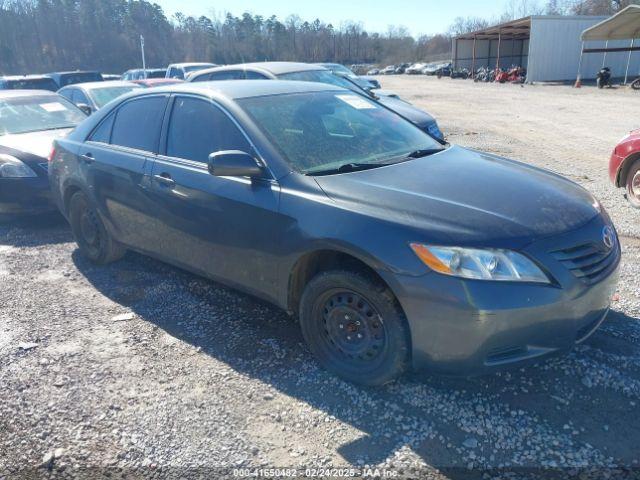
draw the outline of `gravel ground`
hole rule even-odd
[[[607,156],[619,138],[636,126],[640,97],[628,91],[476,84],[469,81],[414,77],[382,78],[383,86],[432,111],[452,142],[504,155],[558,171],[589,188],[610,212],[621,234],[623,257],[619,289],[608,320],[591,339],[567,356],[511,372],[470,379],[452,379],[414,373],[384,388],[368,389],[350,385],[320,369],[303,344],[298,327],[283,312],[253,298],[134,253],[109,267],[94,267],[79,255],[65,222],[57,216],[1,224],[0,230],[0,353],[0,479],[29,476],[186,478],[194,476],[220,478],[233,475],[233,468],[291,468],[317,475],[377,473],[392,478],[538,478],[543,476],[587,478],[637,477],[640,471],[640,217],[607,182]],[[346,468],[328,473],[323,468]]]

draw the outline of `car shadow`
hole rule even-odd
[[[615,464],[628,465],[637,457],[640,434],[640,415],[629,415],[640,395],[640,371],[638,319],[613,310],[602,329],[568,355],[516,370],[476,378],[449,378],[420,373],[409,374],[397,382],[378,388],[364,388],[347,383],[319,368],[305,346],[297,324],[281,310],[250,296],[141,255],[130,253],[121,261],[105,267],[93,266],[76,249],[72,257],[77,268],[100,293],[134,312],[139,318],[190,344],[239,372],[256,379],[358,430],[362,437],[333,447],[350,464],[379,464],[400,451],[410,451],[426,464],[439,469],[452,478],[471,478],[474,465],[488,465],[509,469],[515,462],[528,466],[535,472],[558,465],[606,465],[610,456]]]
[[[16,247],[34,247],[43,245],[65,243],[73,241],[72,233],[66,220],[59,212],[50,212],[50,213],[28,216],[22,216],[0,217],[0,236],[4,245],[10,245]]]

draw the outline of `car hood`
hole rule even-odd
[[[18,134],[11,134],[0,136],[0,146],[8,147],[14,150],[28,153],[46,159],[50,155],[53,140],[67,135],[74,129],[70,128],[63,129],[58,129],[41,131]]]
[[[327,195],[342,207],[418,231],[419,238],[442,244],[489,246],[497,248],[521,248],[538,237],[558,234],[579,227],[598,215],[597,201],[582,187],[553,173],[510,160],[454,146],[437,154],[389,166],[357,172],[315,177],[317,182]]]
[[[384,95],[379,95],[377,101],[380,103],[404,117],[421,128],[423,128],[435,122],[435,119],[428,113],[396,97]]]

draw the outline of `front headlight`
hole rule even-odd
[[[433,246],[416,243],[410,243],[411,248],[424,264],[433,270],[440,273],[453,276],[472,279],[501,281],[551,283],[549,279],[528,257],[514,251],[498,249],[479,249],[456,247]]]
[[[38,176],[34,171],[20,160],[13,156],[5,154],[0,154],[0,178],[29,178]]]

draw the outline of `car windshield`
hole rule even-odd
[[[307,174],[339,168],[347,164],[381,164],[407,160],[412,153],[442,150],[443,146],[409,122],[380,105],[361,96],[345,91],[325,91],[246,98],[238,100],[239,105],[249,114],[295,170]]]
[[[355,75],[351,70],[344,66],[339,64],[325,64],[327,65],[323,65],[330,70],[334,71],[334,72],[350,76],[355,76]]]
[[[59,95],[40,95],[31,97],[19,97],[0,100],[0,135],[25,133],[29,132],[74,127],[86,118],[82,111]]]
[[[354,89],[354,85],[352,83],[345,79],[336,75],[328,70],[307,70],[309,71],[294,72],[277,75],[279,79],[286,80],[304,81],[329,84],[352,90]]]
[[[122,86],[112,87],[96,88],[91,90],[90,94],[96,104],[98,108],[102,108],[106,104],[120,96],[142,87],[130,85],[132,86]]]

